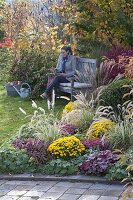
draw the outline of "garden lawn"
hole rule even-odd
[[[25,116],[19,109],[19,107],[23,108],[26,112],[27,114],[31,114],[35,111],[34,110],[31,105],[33,105],[32,104],[31,100],[24,100],[19,97],[11,97],[7,96],[4,86],[1,83],[0,86],[0,145],[7,139],[14,134],[15,134],[20,127],[22,125],[27,122],[28,118],[25,118]],[[61,115],[62,110],[64,106],[67,102],[66,100],[58,99],[55,106],[54,113],[58,115],[59,118]],[[35,100],[38,106],[43,108],[47,111],[45,112],[49,112],[47,108],[47,104],[46,100]]]

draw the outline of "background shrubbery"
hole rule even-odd
[[[11,50],[7,48],[3,47],[1,48],[0,46],[0,81],[4,82],[8,80],[10,75],[10,73],[9,73],[12,66],[13,58],[13,54],[12,50]]]
[[[100,97],[100,104],[106,106],[112,106],[115,111],[118,112],[117,105],[120,104],[122,105],[125,101],[125,99],[123,97],[125,93],[129,93],[130,89],[128,88],[123,87],[125,88],[121,87],[125,85],[131,85],[129,84],[133,83],[133,79],[121,79],[123,80],[118,80],[113,82],[106,87],[103,91],[102,95]],[[126,97],[126,100],[132,100],[133,98],[133,96],[131,95],[128,97]]]
[[[48,73],[50,68],[55,66],[57,61],[57,54],[52,52],[34,49],[30,49],[24,50],[24,48],[21,52],[20,56],[20,60],[12,65],[12,67],[10,71],[10,80],[16,80],[25,81],[29,83],[31,85],[32,89],[32,95],[37,97],[38,96],[39,96],[46,86]]]

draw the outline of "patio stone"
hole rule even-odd
[[[5,184],[1,185],[0,186],[0,190],[9,190],[9,191],[14,189],[17,185]]]
[[[99,196],[93,195],[83,195],[77,200],[98,200],[99,198]]]
[[[20,196],[24,195],[27,191],[24,190],[24,191],[13,190],[7,193],[7,195],[11,196],[9,195],[13,196],[11,195],[16,196]]]
[[[109,190],[123,190],[124,188],[123,187],[125,186],[121,185],[113,184],[115,185],[109,185],[108,191]]]
[[[19,186],[15,187],[15,190],[21,191],[25,190],[26,191],[30,190],[34,187],[30,185],[17,185]]]
[[[58,193],[52,192],[54,193],[50,192],[48,192],[44,193],[44,195],[40,198],[39,199],[39,200],[43,200],[50,199],[48,200],[52,199],[50,200],[55,200],[59,198],[62,194],[63,193],[56,192]]]
[[[92,190],[90,189],[86,191],[85,190],[84,195],[101,195],[106,191],[104,190]]]
[[[50,185],[44,185],[40,186],[42,185],[38,185],[34,187],[30,190],[33,191],[41,191],[45,192],[52,188],[52,186]]]
[[[0,180],[0,185],[1,185],[7,182],[6,180]]]
[[[73,194],[82,194],[87,190],[85,189],[75,188],[71,188],[67,190],[66,193]]]
[[[48,185],[53,186],[59,182],[57,181],[36,181],[36,185]]]
[[[120,190],[108,190],[104,192],[103,195],[104,196],[116,196],[117,197],[121,195],[122,191]]]
[[[35,191],[30,191],[25,194],[24,195],[24,196],[35,197],[41,197],[44,193],[45,192]]]
[[[38,200],[40,198],[38,197],[21,197],[17,200]]]
[[[81,196],[79,195],[67,194],[63,194],[59,199],[60,200],[76,200]]]
[[[16,200],[20,197],[18,196],[9,196],[5,195],[7,196],[0,197],[0,200]]]
[[[55,186],[67,187],[70,188],[68,187],[73,187],[74,183],[70,182],[58,182]]]
[[[72,187],[78,188],[89,189],[92,185],[92,183],[86,183],[78,182],[80,183],[76,182],[78,183],[73,183],[73,186]]]
[[[116,197],[112,197],[106,196],[102,196],[97,200],[118,200],[120,198]]]
[[[68,187],[64,187],[58,186],[59,187],[55,186],[53,187],[47,191],[50,192],[61,192],[64,193],[67,189],[68,191]]]
[[[3,196],[7,194],[10,190],[0,190],[0,196]]]
[[[89,188],[92,189],[100,189],[98,190],[102,189],[100,190],[105,190],[111,186],[107,184],[94,183],[96,184],[94,184]]]

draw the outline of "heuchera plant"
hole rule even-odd
[[[66,135],[69,134],[73,135],[75,131],[75,126],[69,123],[65,122],[64,123],[62,122],[58,124],[59,128],[62,133],[62,134]]]
[[[95,149],[104,150],[109,149],[109,143],[106,139],[105,136],[104,138],[100,139],[99,138],[94,140],[88,139],[83,141],[83,145],[84,145],[86,149],[90,149],[91,148]]]
[[[96,175],[99,174],[106,172],[110,165],[114,163],[118,160],[117,156],[118,155],[113,153],[113,152],[109,150],[104,150],[106,151],[97,152],[90,155],[89,159],[84,162],[80,165],[80,169],[82,173],[83,172],[87,174],[91,174],[91,173]]]
[[[27,152],[28,156],[33,158],[36,161],[34,162],[41,163],[45,163],[49,158],[49,153],[47,151],[48,143],[47,145],[44,141],[37,139],[33,138],[29,138],[27,139],[16,139],[13,143],[14,146],[20,149],[25,149]]]
[[[101,139],[97,139],[93,140],[88,139],[88,140],[83,141],[83,145],[88,149],[90,148],[94,148],[102,145],[102,143]]]

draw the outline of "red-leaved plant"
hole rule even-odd
[[[23,139],[19,139],[19,138],[14,141],[13,140],[13,145],[18,148],[21,149],[25,149],[29,157],[32,157],[36,163],[46,163],[50,158],[50,154],[47,152],[48,144],[47,145],[44,141],[37,139],[33,138]]]
[[[109,59],[114,59],[116,63],[119,61],[119,56],[124,56],[124,57],[128,56],[129,57],[133,56],[133,48],[126,48],[120,47],[116,47],[111,49],[107,52],[106,57]]]
[[[59,122],[57,126],[58,126],[63,136],[64,135],[70,135],[68,134],[73,135],[75,131],[75,129],[76,127],[73,125],[69,123],[65,122]]]
[[[103,135],[103,138],[99,138],[94,140],[88,139],[83,141],[83,145],[84,145],[86,149],[98,149],[102,151],[105,150],[110,149],[109,144],[109,143],[105,137]]]
[[[81,172],[85,173],[86,174],[92,174],[96,175],[101,174],[106,172],[110,165],[111,165],[117,161],[118,160],[117,156],[118,155],[114,153],[110,150],[104,150],[106,151],[102,151],[91,154],[88,158],[88,160],[87,160],[80,165],[80,168]]]

